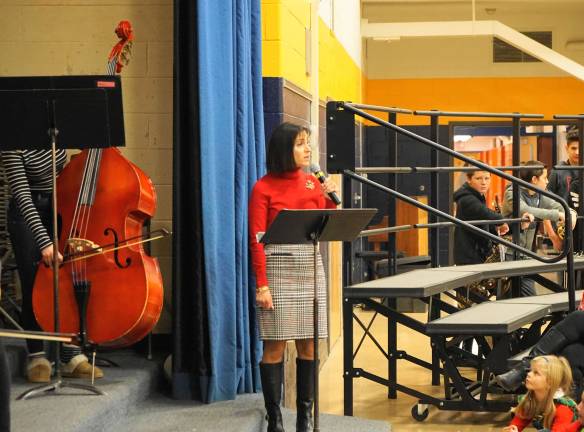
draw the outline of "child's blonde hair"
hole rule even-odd
[[[539,403],[535,398],[534,392],[530,390],[520,402],[516,410],[517,415],[523,419],[532,419],[538,415],[542,415],[544,427],[550,430],[556,411],[554,401],[554,396],[558,390],[562,390],[565,395],[569,394],[572,383],[572,374],[570,366],[567,360],[563,357],[559,357],[550,355],[538,356],[531,360],[531,366],[537,364],[542,372],[546,377],[549,388],[544,400]]]

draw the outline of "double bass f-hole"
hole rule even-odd
[[[131,258],[127,257],[125,261],[126,263],[125,265],[121,264],[119,260],[118,249],[119,249],[119,245],[118,236],[115,230],[111,228],[106,228],[104,232],[104,235],[108,236],[110,232],[114,237],[113,246],[114,244],[114,260],[117,266],[122,269],[125,268],[129,267],[131,263]]]

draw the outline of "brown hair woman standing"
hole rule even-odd
[[[308,129],[289,123],[282,123],[273,133],[268,145],[267,158],[267,174],[254,185],[249,204],[250,243],[252,263],[256,278],[256,299],[260,335],[264,349],[260,371],[268,422],[268,432],[282,432],[283,428],[280,407],[283,370],[283,356],[287,340],[295,340],[298,353],[297,364],[297,431],[307,431],[312,429],[312,409],[314,398],[313,374],[314,368],[313,335],[313,312],[312,307],[314,280],[313,249],[311,245],[268,245],[264,247],[259,241],[281,209],[320,209],[337,207],[326,194],[338,191],[336,184],[328,178],[322,186],[315,177],[302,171],[310,165],[312,151],[310,146]],[[326,293],[324,271],[321,258],[319,253],[317,269],[317,294],[319,298],[319,338],[327,337]]]

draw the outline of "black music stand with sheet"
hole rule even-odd
[[[56,149],[104,148],[125,145],[121,83],[120,77],[107,75],[87,76],[21,77],[8,77],[0,78],[0,106],[2,110],[0,117],[0,129],[2,136],[0,151],[15,150],[51,149],[53,165],[53,239],[54,249],[58,251],[56,168]],[[92,385],[63,382],[60,373],[60,351],[59,346],[56,350],[56,376],[54,382],[31,389],[17,398],[24,399],[63,387],[75,388],[89,391],[95,394],[105,394]],[[60,333],[59,308],[58,271],[53,273],[54,311],[54,332]],[[53,268],[58,268],[58,254],[54,253]]]
[[[314,359],[315,363],[314,374],[314,431],[319,431],[319,392],[318,380],[319,368],[318,331],[318,308],[317,283],[317,254],[319,241],[353,241],[358,235],[369,223],[379,209],[345,209],[289,210],[281,210],[259,242],[266,244],[313,244],[314,290],[313,294],[314,350]]]

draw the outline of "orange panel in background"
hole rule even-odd
[[[501,207],[504,194],[505,184],[505,180],[499,176],[493,175],[492,178],[490,192],[490,198],[491,198],[488,202],[489,207],[495,209],[495,198]],[[503,151],[502,147],[492,148],[489,152],[490,158],[490,166],[503,166]]]
[[[494,197],[497,191],[496,187],[498,183],[498,179],[496,175],[491,174],[491,183],[488,191],[486,195],[486,203],[488,207],[492,209],[493,205]],[[495,162],[493,153],[492,149],[484,152],[484,161],[490,166],[496,166],[496,162]]]
[[[428,255],[428,229],[424,229],[416,229],[398,232],[396,234],[396,247],[398,252],[404,252],[406,256]],[[396,225],[424,223],[428,223],[428,216],[427,212],[400,200],[397,200],[396,217]],[[428,204],[428,196],[411,196],[424,204]]]
[[[512,154],[513,150],[512,148],[512,144],[506,144],[502,146],[502,165],[507,166],[513,166],[513,158]],[[504,189],[508,186],[509,182],[505,179],[504,184],[503,194],[501,197],[501,201],[504,197]],[[507,174],[513,175],[513,171],[506,171]]]
[[[552,119],[554,114],[570,112],[581,112],[584,95],[584,82],[573,77],[541,77],[445,78],[433,77],[425,79],[368,79],[365,83],[365,103],[373,105],[400,107],[418,110],[435,108],[446,111],[519,112],[544,114],[546,119]],[[399,125],[410,125],[429,124],[429,118],[407,115],[398,115]],[[440,117],[440,124],[446,124],[451,120],[447,117]],[[459,118],[458,121],[476,121],[471,118]]]

